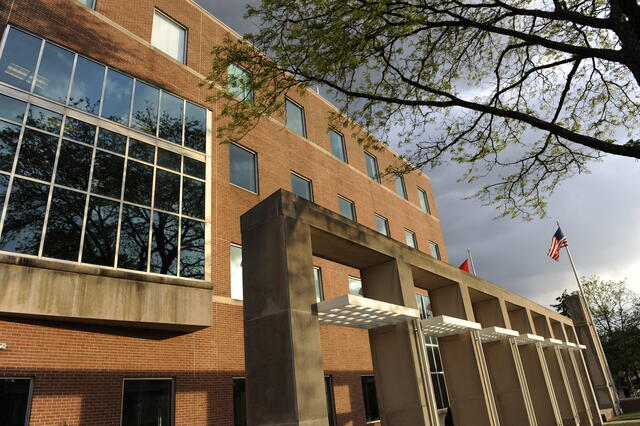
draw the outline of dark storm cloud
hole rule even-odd
[[[238,33],[243,35],[254,30],[256,27],[255,23],[245,20],[243,17],[245,13],[247,4],[251,4],[255,5],[260,2],[256,0],[248,1],[203,0],[196,0],[194,1],[215,16]]]

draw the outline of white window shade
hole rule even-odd
[[[230,267],[231,289],[231,298],[237,300],[243,300],[243,286],[242,263],[242,247],[235,245],[231,245]]]
[[[151,44],[170,56],[179,61],[185,64],[186,34],[186,29],[156,10],[154,17],[153,23]]]

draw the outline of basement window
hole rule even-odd
[[[154,425],[171,426],[173,422],[173,379],[124,379],[122,410],[122,426]]]

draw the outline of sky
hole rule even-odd
[[[481,206],[478,201],[463,200],[479,188],[456,182],[463,170],[454,165],[424,171],[431,179],[450,263],[458,266],[467,256],[467,249],[471,249],[478,276],[544,305],[550,305],[564,289],[573,290],[578,288],[564,248],[557,263],[547,256],[552,236],[556,230],[556,220],[561,223],[579,275],[590,276],[595,274],[606,280],[626,280],[630,288],[640,294],[640,163],[633,159],[609,156],[599,163],[592,163],[590,174],[579,175],[564,182],[549,199],[548,218],[528,222],[506,218],[493,220],[497,213],[494,208]],[[199,4],[241,35],[255,29],[254,24],[243,19],[245,1],[196,0]]]

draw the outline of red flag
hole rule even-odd
[[[459,266],[459,270],[460,269],[468,273],[470,272],[469,266],[469,262],[468,259],[464,259],[466,260]]]

